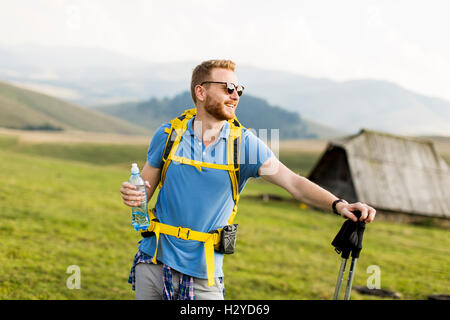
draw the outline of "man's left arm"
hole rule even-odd
[[[275,184],[285,189],[297,200],[316,207],[331,210],[333,202],[338,199],[336,196],[304,177],[297,175],[288,168],[275,157],[270,157],[267,161],[262,164],[258,170],[258,174],[265,180]],[[374,220],[376,213],[375,209],[365,204],[359,202],[350,204],[346,202],[338,202],[336,208],[340,215],[356,222],[358,218],[351,212],[358,210],[362,213],[360,220],[369,223]]]

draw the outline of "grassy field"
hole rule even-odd
[[[140,237],[131,227],[130,210],[122,204],[119,192],[120,183],[128,179],[130,162],[139,160],[141,167],[145,158],[147,145],[32,143],[20,142],[16,136],[0,136],[0,299],[134,299],[134,294],[127,282],[129,271]],[[240,225],[236,254],[225,257],[224,268],[227,299],[330,299],[333,293],[340,262],[330,243],[344,220],[331,214],[300,208],[299,204],[291,201],[260,201],[251,196],[263,193],[273,193],[288,197],[287,192],[260,180],[249,181],[242,196],[236,221]],[[431,226],[409,225],[380,220],[367,226],[363,250],[358,265],[354,284],[364,286],[369,276],[366,272],[367,266],[376,265],[381,268],[381,287],[399,292],[407,299],[426,299],[429,294],[449,293],[450,237],[449,230]],[[298,172],[306,173],[320,154],[316,150],[286,150],[280,153],[280,158]],[[67,289],[66,282],[69,276],[66,269],[72,265],[80,266],[81,273],[81,289]],[[371,296],[361,295],[353,291],[352,299],[375,299]]]

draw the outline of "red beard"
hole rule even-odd
[[[219,121],[226,120],[230,120],[234,118],[235,117],[235,113],[236,107],[231,110],[231,109],[226,106],[225,107],[225,103],[214,100],[209,96],[207,96],[205,102],[205,111]]]

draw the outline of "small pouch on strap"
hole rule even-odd
[[[220,253],[227,254],[233,254],[235,249],[236,241],[236,236],[237,232],[238,224],[230,224],[232,225],[227,225],[223,227],[221,234],[221,239],[219,247],[217,251]]]

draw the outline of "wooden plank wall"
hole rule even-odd
[[[428,142],[423,142],[369,132],[365,132],[345,143],[345,148],[347,152],[349,165],[358,199],[375,207],[382,209],[433,216],[450,217],[450,173],[446,165],[435,151],[432,144]]]

